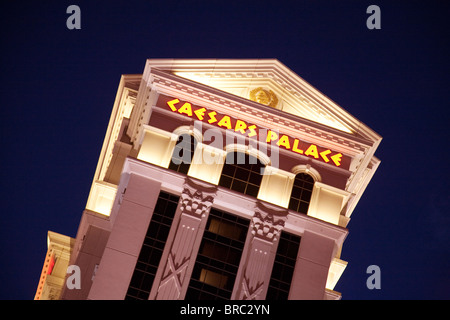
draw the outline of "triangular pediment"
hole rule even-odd
[[[362,137],[372,141],[377,141],[380,137],[374,132],[330,99],[276,59],[151,59],[147,61],[151,67],[166,71],[183,78],[203,84],[243,98],[251,100],[282,111],[353,135]]]

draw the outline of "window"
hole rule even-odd
[[[290,287],[295,266],[301,238],[298,236],[282,231],[280,237],[275,259],[269,284],[266,300],[287,300],[288,298]]]
[[[243,249],[250,221],[215,209],[211,209],[192,275],[186,295],[186,299],[199,300],[229,300],[231,296]]]
[[[257,197],[262,177],[262,171],[264,166],[257,158],[241,152],[234,152],[232,153],[228,153],[226,157],[226,161],[223,168],[221,177],[219,181],[219,185],[226,188],[243,193],[250,196]]]
[[[188,134],[183,134],[179,136],[179,137],[174,149],[169,167],[169,169],[185,174],[188,172],[192,159],[197,143],[196,139],[192,136]]]
[[[149,296],[154,279],[167,239],[173,219],[178,203],[179,198],[164,192],[160,192],[150,224],[139,255],[136,265],[125,299],[128,300],[147,300]]]
[[[305,173],[298,173],[295,178],[292,191],[289,205],[289,209],[305,214],[307,214],[311,197],[314,184],[314,179],[309,175]]]

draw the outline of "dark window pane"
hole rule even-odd
[[[194,137],[188,134],[184,134],[179,136],[178,140],[173,152],[171,161],[169,165],[169,169],[185,174],[188,172],[193,156],[197,143]]]
[[[309,202],[311,198],[312,192],[308,190],[304,190],[302,193],[301,197],[301,201],[302,200],[306,202]]]
[[[314,179],[309,175],[304,173],[300,173],[296,175],[296,176],[292,190],[291,195],[289,206],[289,209],[294,210],[301,213],[307,214],[314,184]]]
[[[231,186],[233,179],[234,178],[222,175],[219,182],[219,185],[229,189]]]
[[[246,169],[239,167],[237,167],[236,170],[236,178],[237,178],[244,181],[248,181],[250,175],[250,171]]]
[[[247,187],[246,194],[250,196],[257,197],[258,195],[259,190],[259,186],[254,185],[250,184],[248,184]]]
[[[309,201],[308,203],[304,202],[300,202],[300,206],[299,207],[298,212],[302,213],[307,214],[309,206]]]
[[[299,200],[295,199],[296,198],[291,198],[289,205],[289,209],[293,210],[298,211]]]
[[[222,175],[226,175],[232,177],[236,174],[235,173],[236,167],[234,166],[230,166],[224,165],[222,173]]]
[[[238,192],[243,193],[245,193],[246,187],[246,182],[239,180],[235,179],[232,184],[231,189]]]
[[[282,231],[279,241],[276,254],[275,261],[273,267],[266,299],[271,300],[286,300],[288,297],[296,261],[301,237]]]
[[[257,158],[239,152],[227,153],[227,161],[224,165],[219,183],[219,185],[241,193],[256,197],[258,193],[260,184],[262,179],[261,171],[262,165]],[[247,187],[250,183],[252,187]]]
[[[301,195],[302,189],[294,185],[294,186],[292,190],[291,197],[296,199],[300,199]]]
[[[125,299],[127,300],[140,299],[148,299],[153,282],[162,254],[163,249],[169,233],[170,228],[177,206],[179,198],[161,191],[157,203],[142,246],[135,269],[133,273]]]
[[[249,182],[255,185],[259,185],[260,184],[262,179],[262,175],[258,172],[253,172],[255,171],[251,172]]]
[[[194,267],[192,275],[186,295],[186,299],[201,299],[224,300],[230,299],[240,261],[249,224],[248,220],[217,210],[213,208],[210,213],[198,255]]]

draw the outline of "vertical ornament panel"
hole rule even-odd
[[[236,296],[240,300],[259,300],[264,299],[268,288],[270,276],[274,262],[277,243],[279,235],[285,224],[288,211],[271,205],[258,202],[251,223],[251,230],[253,237],[249,245],[248,255],[246,261],[246,265],[241,282],[240,289]]]
[[[155,298],[157,300],[172,300],[181,299],[184,292],[187,288],[192,270],[201,240],[209,211],[212,205],[217,188],[189,178],[186,179],[180,199],[180,210],[179,217],[175,232],[171,234],[173,238],[168,241],[170,248]]]

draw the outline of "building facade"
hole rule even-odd
[[[35,299],[137,299],[144,300],[217,299],[221,300],[274,299],[341,299],[341,294],[333,290],[347,264],[340,256],[351,215],[380,162],[374,155],[382,137],[321,93],[277,60],[269,59],[247,60],[206,59],[198,60],[172,59],[148,59],[143,74],[122,76],[86,206],[75,238],[49,232],[48,250]]]

